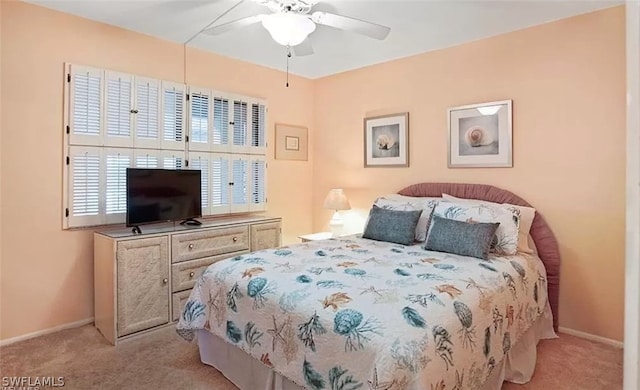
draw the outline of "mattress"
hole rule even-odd
[[[248,354],[261,364],[300,387],[312,389],[357,389],[366,386],[377,389],[479,389],[505,369],[505,357],[548,308],[545,270],[541,261],[534,255],[496,256],[486,261],[443,253],[426,251],[419,246],[403,246],[351,236],[261,251],[221,261],[209,267],[197,281],[177,326],[178,333],[190,341],[198,330],[205,330]]]

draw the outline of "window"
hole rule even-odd
[[[68,228],[125,222],[126,209],[126,168],[199,169],[202,175],[202,216],[266,210],[266,103],[260,99],[229,94],[145,77],[75,65],[68,65],[65,86],[65,138],[63,227]]]

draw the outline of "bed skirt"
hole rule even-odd
[[[215,368],[241,390],[301,390],[302,388],[255,359],[239,348],[229,344],[222,339],[205,330],[197,330],[197,340],[202,362]],[[500,364],[498,364],[483,386],[481,390],[500,390],[504,381],[522,384],[528,382],[534,373],[537,355],[536,347],[539,340],[557,338],[553,328],[553,320],[549,303],[538,319],[512,348]]]

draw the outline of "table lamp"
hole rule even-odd
[[[331,189],[326,197],[324,201],[323,208],[334,210],[336,210],[329,224],[333,237],[336,237],[340,235],[343,225],[344,224],[339,212],[342,210],[347,210],[351,208],[348,200],[343,190],[344,189]]]

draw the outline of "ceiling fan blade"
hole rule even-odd
[[[295,55],[299,57],[302,56],[306,56],[314,54],[314,51],[311,43],[308,37],[303,42],[298,45],[294,46],[293,48]]]
[[[214,26],[203,31],[202,33],[214,36],[233,30],[239,29],[259,22],[267,15],[262,14],[258,15],[252,16],[225,23],[220,25]]]
[[[311,18],[315,23],[324,25],[348,31],[354,32],[368,36],[372,38],[382,40],[386,38],[390,31],[389,27],[384,26],[356,19],[335,14],[317,11],[312,14]]]

